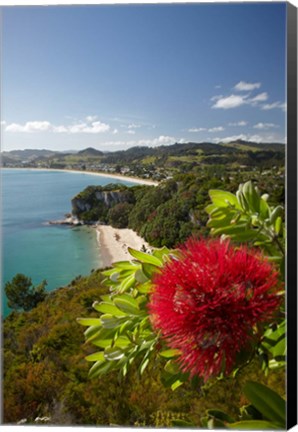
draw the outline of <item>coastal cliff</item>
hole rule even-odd
[[[72,206],[72,216],[77,219],[82,221],[84,223],[108,223],[110,210],[115,208],[122,212],[130,209],[130,208],[135,202],[135,198],[133,188],[129,188],[123,185],[117,184],[110,184],[104,187],[100,186],[90,186],[88,187],[73,198],[71,202]]]

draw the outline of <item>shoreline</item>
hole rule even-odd
[[[139,184],[150,185],[155,186],[159,184],[159,182],[151,180],[117,174],[111,174],[104,172],[85,171],[77,170],[64,169],[48,168],[33,168],[27,167],[29,168],[21,167],[1,167],[1,170],[19,170],[40,171],[44,171],[63,172],[77,174],[82,174],[98,176],[108,178],[112,178],[120,180],[124,180],[135,183]]]
[[[124,228],[114,228],[109,225],[96,225],[95,228],[99,248],[101,265],[100,268],[102,269],[107,267],[111,267],[112,264],[119,261],[125,261],[133,259],[128,251],[128,247],[138,250],[141,250],[143,246],[147,249],[152,249],[148,243],[134,231],[132,229]]]

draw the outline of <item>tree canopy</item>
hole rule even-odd
[[[5,291],[8,301],[8,306],[12,309],[18,310],[23,309],[24,311],[28,311],[34,308],[40,302],[44,300],[47,294],[45,288],[47,284],[46,280],[42,281],[39,285],[33,287],[31,278],[24,275],[25,274],[17,273],[11,281],[6,283],[5,287]]]

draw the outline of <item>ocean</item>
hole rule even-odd
[[[7,316],[10,311],[7,304],[4,288],[6,282],[11,280],[18,273],[22,273],[31,278],[35,286],[45,279],[48,281],[47,290],[49,291],[66,285],[78,275],[86,275],[100,266],[100,247],[97,242],[95,229],[88,227],[73,227],[58,225],[49,225],[47,221],[63,219],[65,214],[71,212],[71,199],[86,187],[90,185],[105,185],[109,183],[122,183],[130,186],[136,183],[82,173],[78,173],[42,170],[10,169],[3,169],[1,173],[2,187],[2,259],[1,265],[2,317]]]

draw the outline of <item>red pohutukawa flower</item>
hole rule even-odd
[[[218,240],[209,241],[190,239],[180,249],[180,259],[173,259],[165,265],[154,280],[154,288],[150,298],[149,309],[153,326],[166,341],[170,348],[179,349],[181,353],[178,360],[183,372],[190,372],[190,376],[199,375],[206,380],[223,372],[228,375],[232,370],[239,352],[250,347],[255,340],[256,334],[254,330],[257,324],[266,322],[272,318],[280,303],[278,273],[274,268],[259,252],[243,247],[236,248],[225,242]]]

